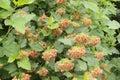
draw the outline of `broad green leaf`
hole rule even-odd
[[[0,25],[0,29],[3,29],[1,23]]]
[[[44,37],[45,36],[49,36],[52,32],[51,30],[48,31],[42,30],[41,31]]]
[[[18,67],[20,67],[27,70],[31,70],[31,65],[28,57],[27,57],[25,58],[24,58],[17,62]]]
[[[15,55],[10,56],[8,59],[9,64],[10,63],[14,62],[17,56]]]
[[[47,24],[50,25],[54,22],[54,19],[51,15],[48,20]]]
[[[16,6],[20,7],[18,6],[23,6],[24,5],[33,3],[35,0],[13,0],[13,2]]]
[[[109,21],[105,24],[108,25],[110,29],[119,29],[120,27],[120,25],[117,21],[113,20],[114,21]]]
[[[10,4],[10,0],[0,0],[0,8],[2,8],[8,10],[11,8]]]
[[[77,63],[75,67],[75,71],[83,71],[87,70],[87,64],[84,62],[80,60],[77,60],[78,63]]]
[[[29,43],[30,47],[36,51],[43,51],[43,49],[41,45],[39,43],[35,42],[34,43],[33,41]]]
[[[0,57],[3,57],[4,56],[3,49],[4,48],[0,47]]]
[[[118,42],[120,43],[120,33],[117,37]]]
[[[72,46],[74,43],[73,38],[62,38],[57,40],[64,44],[70,46]]]
[[[52,24],[48,26],[46,26],[50,29],[55,29],[59,27],[59,24],[58,23],[54,23]]]
[[[68,78],[72,77],[73,76],[72,73],[68,72],[64,72],[63,75],[64,75]]]
[[[3,68],[10,73],[11,73],[17,70],[17,66],[13,63],[7,65]]]
[[[13,13],[13,10],[8,10],[10,11],[6,10],[0,10],[0,18],[5,19]]]
[[[13,43],[5,43],[3,46],[3,53],[8,57],[12,57],[10,56],[16,55],[17,56],[18,55],[20,50],[20,46],[15,42],[11,42]]]
[[[85,8],[87,8],[95,12],[98,12],[99,10],[99,8],[95,3],[87,1],[83,1],[83,6],[84,4]]]
[[[25,32],[25,24],[31,20],[32,20],[35,15],[33,14],[20,14],[16,13],[14,14],[9,18],[11,19],[6,19],[5,21],[5,25],[12,25],[15,29],[24,34]]]
[[[64,47],[64,45],[57,41],[56,41],[54,45],[58,52],[59,53],[61,53],[63,51]]]
[[[59,77],[55,76],[51,76],[51,79],[54,80],[60,80]]]
[[[67,34],[71,34],[74,30],[72,26],[70,26],[66,29],[65,30]]]

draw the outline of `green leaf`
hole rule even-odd
[[[8,10],[10,11],[4,10],[0,10],[0,18],[5,19],[13,13],[13,10]]]
[[[51,76],[51,79],[54,80],[60,80],[59,77],[55,76]]]
[[[61,42],[56,41],[54,45],[58,52],[59,53],[61,53],[63,51],[64,47],[64,45],[62,44],[59,43]]]
[[[119,29],[120,27],[120,25],[117,21],[113,20],[114,21],[109,21],[105,24],[108,25],[110,29]]]
[[[24,58],[17,62],[18,67],[20,67],[27,70],[31,70],[31,65],[28,57],[27,57],[25,58]]]
[[[117,37],[118,42],[120,43],[120,33]]]
[[[73,38],[62,38],[57,40],[59,41],[66,45],[71,46],[74,44]]]
[[[78,64],[76,64],[75,69],[75,71],[83,71],[87,70],[87,64],[84,62],[80,60],[77,60]]]
[[[44,37],[45,36],[49,36],[52,32],[51,30],[48,31],[42,30],[41,31]]]
[[[0,57],[3,57],[4,56],[3,49],[4,48],[0,47]]]
[[[59,27],[59,24],[58,23],[54,23],[52,24],[48,26],[46,26],[50,29],[55,29]]]
[[[72,73],[68,72],[64,72],[63,75],[64,75],[68,78],[71,78],[73,76]]]
[[[17,66],[13,63],[7,65],[3,68],[10,73],[11,73],[17,70]]]
[[[3,29],[1,23],[0,25],[0,29]]]
[[[33,41],[29,43],[30,47],[36,51],[43,51],[43,49],[41,45],[39,43],[35,42],[34,43]]]
[[[8,59],[9,64],[10,63],[14,62],[17,56],[15,55],[10,56]]]
[[[2,8],[8,10],[11,8],[10,4],[10,0],[0,0],[0,8]]]
[[[3,46],[3,53],[8,57],[10,57],[14,55],[18,56],[20,50],[20,46],[15,42],[11,42],[13,43],[5,43]]]
[[[54,22],[54,20],[53,16],[50,16],[48,20],[47,24],[50,25]]]
[[[95,12],[98,12],[99,10],[98,6],[96,4],[92,2],[87,1],[83,1],[83,6],[84,4],[85,8],[87,8]]]
[[[20,7],[18,6],[23,6],[24,5],[33,3],[35,0],[13,0],[13,2],[16,6]]]
[[[71,34],[74,30],[72,26],[70,26],[66,29],[65,30],[67,34]]]
[[[13,14],[10,18],[10,20],[8,19],[5,20],[5,25],[12,25],[15,29],[24,34],[25,32],[25,24],[31,20],[32,20],[35,15],[34,14],[30,14],[24,15],[26,14],[20,14],[17,13]]]

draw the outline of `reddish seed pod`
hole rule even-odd
[[[56,36],[60,36],[61,35],[63,31],[62,28],[58,28],[54,30],[53,31],[53,35]]]
[[[59,5],[63,5],[68,1],[66,0],[56,0],[56,3]]]
[[[104,57],[104,53],[100,52],[97,52],[95,55],[96,58],[100,60]]]
[[[41,76],[45,77],[46,75],[47,77],[48,71],[46,68],[42,67],[37,73]]]
[[[66,12],[62,9],[60,8],[56,10],[56,13],[61,14],[59,15],[64,15],[65,13]]]
[[[76,59],[80,58],[84,56],[86,52],[85,47],[75,47],[77,46],[73,47],[72,48],[68,50],[68,54],[71,58]]]
[[[94,46],[100,43],[100,38],[96,36],[92,36],[89,42],[88,43],[89,46]]]
[[[97,77],[101,75],[103,72],[103,70],[99,68],[95,68],[92,72],[91,70],[91,73],[93,77]]]
[[[85,27],[90,27],[91,24],[92,26],[92,20],[87,18],[84,18],[82,22]]]
[[[89,41],[90,37],[88,34],[81,33],[77,35],[74,37],[74,42],[76,42],[78,44],[84,44]]]
[[[50,61],[55,59],[57,55],[57,50],[55,49],[51,49],[42,53],[42,58],[47,61]]]
[[[63,59],[59,61],[58,60],[57,64],[60,71],[63,72],[69,71],[73,69],[74,67],[74,63],[72,63],[72,61],[67,59]]]
[[[76,20],[80,20],[82,16],[80,13],[76,12],[73,14],[73,19]]]
[[[67,19],[63,19],[63,20],[59,22],[59,26],[62,28],[67,28],[70,24],[71,21]]]

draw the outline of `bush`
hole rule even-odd
[[[0,78],[3,80],[118,80],[120,75],[118,71],[120,69],[119,65],[120,58],[115,58],[110,55],[120,55],[120,52],[114,47],[120,43],[120,33],[119,35],[120,23],[115,20],[110,20],[111,15],[116,15],[116,9],[113,3],[117,1],[113,0],[1,0],[0,3],[0,61]]]

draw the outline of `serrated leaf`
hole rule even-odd
[[[42,30],[41,31],[44,37],[45,36],[49,36],[52,32],[51,30],[48,31]]]
[[[17,66],[13,63],[7,65],[3,68],[10,73],[11,73],[17,70]]]
[[[17,62],[18,67],[20,67],[27,70],[31,70],[31,65],[28,57],[27,57],[25,58],[24,58]]]
[[[43,49],[41,45],[39,43],[31,41],[33,42],[29,43],[30,47],[36,51],[43,51]]]
[[[35,0],[13,0],[13,3],[19,7],[19,6],[23,6],[24,5],[33,3]]]
[[[50,25],[54,22],[54,20],[53,16],[50,16],[48,20],[47,24]]]
[[[59,43],[61,42],[56,41],[54,45],[58,52],[59,53],[61,53],[63,51],[64,47],[64,45],[62,44]]]
[[[24,34],[25,32],[25,24],[31,20],[32,20],[35,15],[34,14],[30,14],[24,15],[26,14],[20,14],[16,13],[14,14],[9,18],[11,19],[6,19],[5,21],[5,25],[12,25],[15,29]]]
[[[114,21],[109,21],[105,24],[108,25],[110,29],[119,29],[120,27],[120,25],[117,21],[113,20]]]
[[[51,79],[54,80],[60,80],[59,77],[55,76],[51,76]]]
[[[9,10],[11,8],[10,4],[10,0],[0,0],[0,6],[1,8]]]
[[[76,64],[75,69],[75,71],[83,71],[87,70],[87,64],[84,62],[80,60],[77,60],[78,64]]]
[[[8,62],[11,63],[15,61],[13,60],[15,60],[17,56],[15,55],[13,55],[8,58]]]
[[[99,10],[98,6],[96,4],[92,2],[87,1],[83,1],[83,6],[84,4],[85,8],[87,8],[95,12],[98,12]]]
[[[68,78],[72,77],[73,76],[72,73],[68,72],[64,72],[63,75],[64,75]]]
[[[50,29],[55,29],[59,27],[59,24],[58,23],[54,23],[52,24],[48,26],[46,26]]]
[[[67,34],[71,34],[74,30],[72,26],[70,26],[66,29],[65,30]]]
[[[59,41],[66,45],[72,46],[74,43],[73,38],[62,38],[57,40]]]

